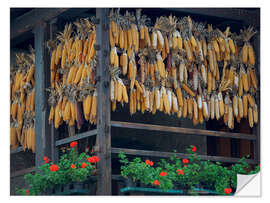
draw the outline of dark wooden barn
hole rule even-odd
[[[122,151],[131,156],[150,157],[154,160],[161,157],[165,158],[171,156],[175,149],[179,157],[188,157],[184,150],[190,145],[196,145],[201,159],[221,162],[225,165],[229,165],[238,161],[240,157],[250,155],[247,162],[254,165],[260,163],[260,122],[251,129],[246,118],[239,123],[235,122],[234,130],[229,130],[222,121],[210,120],[194,127],[191,120],[169,116],[159,112],[155,116],[148,112],[142,114],[138,112],[130,117],[128,106],[120,107],[114,112],[111,111],[109,96],[109,86],[110,76],[107,67],[109,63],[109,54],[108,21],[109,8],[10,8],[10,43],[11,63],[14,63],[14,52],[27,52],[29,44],[36,49],[35,80],[36,80],[35,113],[36,154],[20,147],[10,151],[10,193],[14,196],[16,187],[21,187],[25,185],[23,177],[26,173],[35,171],[37,166],[42,165],[44,156],[50,157],[52,161],[57,162],[61,147],[67,145],[72,141],[79,140],[79,146],[83,149],[87,146],[93,146],[101,160],[98,164],[97,189],[96,195],[119,195],[120,165],[117,155]],[[98,56],[98,60],[104,63],[98,63],[97,73],[98,81],[98,112],[97,125],[84,124],[80,130],[75,127],[62,126],[56,131],[53,125],[49,125],[48,120],[49,111],[48,94],[45,89],[49,87],[50,80],[49,63],[49,53],[44,44],[50,39],[54,39],[57,32],[63,29],[66,23],[75,21],[77,18],[97,16],[97,41],[96,48]],[[159,16],[172,14],[179,17],[191,15],[192,19],[212,24],[224,31],[227,26],[230,26],[232,32],[238,32],[242,28],[251,25],[258,31],[253,40],[257,61],[258,75],[260,71],[260,8],[144,8],[143,13],[154,19]],[[256,101],[260,110],[260,90]],[[135,11],[135,7],[127,10]],[[127,9],[122,7],[123,12]]]

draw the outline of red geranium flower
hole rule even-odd
[[[148,160],[146,160],[145,163],[146,165],[153,166],[154,163],[152,161]]]
[[[76,141],[74,141],[70,143],[70,147],[73,148],[79,143]]]
[[[182,170],[178,169],[177,168],[178,175],[183,175],[183,170],[181,169]]]
[[[160,186],[160,182],[158,180],[154,180],[153,184],[159,186]]]
[[[192,152],[195,152],[197,150],[196,146],[193,146],[192,148]]]
[[[27,195],[29,195],[29,190],[27,188],[25,191],[26,196]]]
[[[189,160],[187,159],[182,159],[182,163],[187,164],[189,163]]]
[[[71,167],[73,169],[77,168],[76,167],[75,164],[72,164]]]
[[[160,176],[166,176],[167,174],[167,172],[162,172],[161,171]]]
[[[224,190],[225,194],[230,194],[232,191],[232,189],[230,188],[225,188]]]
[[[99,157],[97,156],[91,156],[93,157],[89,157],[88,160],[87,158],[88,162],[92,163],[96,163],[99,162]]]
[[[100,161],[98,160],[100,160],[98,156],[94,156],[91,158],[94,158],[95,162],[96,163]]]
[[[52,171],[56,171],[60,169],[59,168],[56,164],[54,164],[50,166],[50,170]]]
[[[187,165],[184,165],[184,167],[187,167]]]
[[[45,163],[49,163],[50,159],[49,160],[47,156],[43,156],[45,157],[43,159]]]
[[[94,161],[95,161],[93,157],[89,157],[87,160],[89,161],[87,162],[94,163]]]
[[[81,166],[83,168],[84,168],[88,165],[87,164],[83,162]]]

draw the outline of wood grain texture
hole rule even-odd
[[[12,22],[10,29],[10,38],[12,39],[28,31],[29,31],[41,22],[44,21],[48,21],[56,17],[62,13],[68,10],[68,8],[36,8],[19,17]]]
[[[28,168],[14,172],[10,174],[11,179],[12,178],[25,175],[26,173],[30,173],[35,171],[36,167],[30,167],[32,168]]]
[[[226,19],[231,20],[236,20],[245,22],[247,24],[255,27],[259,25],[260,13],[256,10],[250,10],[238,8],[233,8],[229,9],[225,8],[166,8],[166,10],[170,10],[176,12],[182,12],[190,14],[200,15],[213,17],[217,17]]]
[[[47,71],[49,66],[49,55],[48,51],[44,45],[49,38],[49,31],[47,23],[41,22],[36,25],[34,30],[35,42],[35,57],[36,55],[35,62],[35,82],[36,80],[35,89],[35,126],[36,146],[36,150],[35,157],[36,166],[40,166],[44,163],[43,158],[45,156],[51,157],[51,148],[50,127],[48,122],[49,108],[47,101],[48,99],[48,94],[44,89],[49,87],[49,71]]]
[[[138,123],[133,123],[117,121],[111,121],[111,126],[114,127],[126,128],[137,129],[148,130],[157,131],[170,132],[182,134],[186,134],[202,136],[209,136],[229,138],[233,138],[251,140],[255,140],[256,136],[251,134],[235,133],[224,132],[218,131],[214,131],[198,129],[190,128],[173,127],[157,125]]]
[[[97,124],[97,142],[100,149],[97,155],[100,157],[100,161],[97,166],[99,171],[98,175],[97,190],[97,195],[111,195],[112,191],[111,186],[111,131],[110,116],[111,112],[110,99],[110,84],[109,61],[109,33],[108,31],[109,21],[108,17],[109,13],[109,8],[96,8],[96,16],[99,20],[99,24],[97,24],[96,33],[97,31],[97,42],[95,47],[97,52],[97,57],[98,61],[97,68],[97,78],[98,82],[97,87],[98,101]]]
[[[261,65],[260,58],[260,30],[254,37],[254,48],[256,55],[256,60],[255,69],[257,74],[258,84],[259,91],[256,92],[256,102],[258,109],[258,122],[256,125],[255,130],[253,130],[253,132],[256,136],[256,140],[254,143],[254,159],[257,160],[258,163],[260,163],[260,158],[261,160],[260,153],[261,155],[260,150],[261,142],[260,144],[261,130],[261,116],[260,118],[261,112],[261,88],[260,75],[261,71],[260,63]],[[260,25],[260,17],[259,15],[259,20],[258,25]]]
[[[175,154],[172,152],[163,152],[157,151],[141,150],[122,148],[112,148],[111,150],[112,152],[117,154],[121,152],[125,152],[127,154],[132,155],[147,156],[160,157],[167,158],[172,156]],[[202,155],[198,155],[202,160],[206,160],[222,162],[231,163],[235,163],[240,159],[238,158],[225,157],[217,156],[212,156]],[[187,158],[191,155],[184,153],[176,153],[177,157],[182,158]],[[247,163],[251,164],[255,164],[256,162],[255,160],[247,159]]]
[[[72,126],[68,126],[68,131],[69,137],[75,136],[75,126],[74,125]]]
[[[19,153],[24,151],[22,146],[20,146],[10,151],[10,154],[14,154]]]
[[[75,136],[69,137],[59,140],[58,139],[55,143],[55,146],[58,146],[69,143],[73,141],[74,141],[86,138],[97,134],[97,130],[95,129],[96,130],[92,130],[82,133],[76,134]]]

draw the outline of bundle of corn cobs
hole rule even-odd
[[[47,45],[51,52],[51,61],[50,65],[51,77],[51,88],[47,89],[50,93],[49,100],[50,109],[49,122],[53,122],[56,129],[65,121],[70,127],[76,125],[80,129],[84,121],[84,119],[88,121],[92,124],[96,124],[97,100],[96,81],[95,77],[96,73],[96,59],[94,46],[96,41],[96,29],[91,19],[81,19],[71,24],[67,24],[63,32],[60,32],[57,36],[56,41],[48,41]],[[75,33],[73,30],[74,26],[76,29]]]
[[[194,125],[212,119],[219,119],[223,118],[224,122],[230,129],[234,129],[234,118],[239,122],[243,118],[248,118],[250,128],[258,122],[258,111],[255,99],[258,83],[255,68],[255,56],[253,48],[249,41],[256,32],[251,28],[241,30],[239,35],[230,32],[230,26],[224,32],[218,29],[214,29],[211,25],[195,22],[189,17],[177,18],[173,16],[157,18],[155,24],[151,26],[150,19],[141,14],[141,9],[136,10],[135,16],[127,11],[125,15],[121,15],[119,9],[110,11],[110,23],[109,36],[111,49],[110,53],[111,93],[112,110],[115,111],[117,102],[123,104],[129,102],[130,115],[138,111],[144,112],[148,111],[154,114],[158,110],[170,115],[177,114],[178,118],[182,117],[192,119]]]
[[[10,109],[10,141],[11,149],[15,149],[21,144],[24,149],[30,149],[35,152],[35,98],[35,88],[34,90],[35,82],[34,78],[35,68],[35,55],[34,50],[30,46],[30,54],[22,53],[16,54],[16,61],[15,65],[11,68],[10,91],[10,102],[11,100]]]

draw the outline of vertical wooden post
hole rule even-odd
[[[254,143],[254,159],[258,162],[256,163],[260,163],[260,131],[261,119],[260,115],[261,111],[260,98],[261,87],[260,78],[260,69],[261,71],[260,64],[260,30],[258,30],[258,32],[254,37],[254,48],[256,55],[257,53],[256,57],[257,61],[256,60],[255,70],[257,69],[258,86],[259,90],[257,91],[256,98],[256,102],[258,109],[258,122],[255,129],[254,128],[253,132],[256,136],[256,140]],[[260,25],[260,19],[258,23],[257,21],[257,25]],[[259,16],[261,15],[259,14],[258,14]]]
[[[110,94],[110,84],[109,61],[109,34],[108,30],[109,26],[109,19],[108,21],[109,9],[107,8],[97,8],[96,11],[97,22],[96,33],[97,42],[95,47],[97,52],[97,86],[98,102],[97,125],[97,142],[99,146],[99,150],[98,155],[100,157],[100,161],[98,164],[97,195],[111,195],[111,135],[110,112],[111,112],[109,96]]]
[[[35,165],[39,166],[43,164],[43,156],[51,156],[50,149],[51,151],[50,127],[49,129],[48,119],[49,109],[47,101],[48,97],[48,93],[44,90],[49,86],[49,74],[48,63],[49,57],[45,45],[49,35],[47,23],[41,22],[34,27],[35,46],[35,82],[36,80],[35,87],[35,126],[36,144]]]
[[[58,147],[56,147],[55,143],[58,137],[58,133],[54,126],[54,122],[52,122],[51,127],[51,158],[52,162],[57,163],[59,159],[59,154]]]
[[[58,138],[58,131],[54,126],[54,120],[51,124],[51,154],[51,158],[52,162],[57,163],[59,158],[59,152],[58,147],[55,146],[55,143]],[[58,32],[56,23],[57,22],[57,18],[53,18],[49,23],[49,36],[50,40],[54,40],[55,38],[55,34]]]

